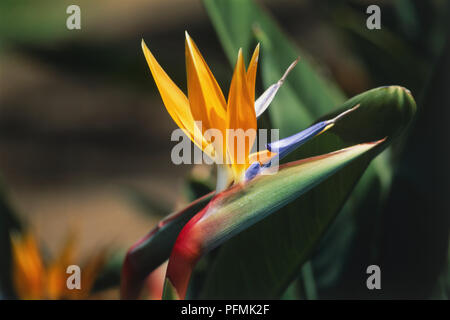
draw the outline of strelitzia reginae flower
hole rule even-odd
[[[17,297],[24,300],[49,299],[53,300],[66,299],[85,299],[88,297],[95,280],[99,272],[104,265],[105,261],[105,250],[90,258],[82,268],[81,289],[77,289],[69,290],[66,282],[69,275],[66,272],[68,266],[75,264],[75,237],[74,233],[69,234],[63,247],[58,256],[47,264],[45,262],[36,239],[30,231],[25,233],[12,233],[11,238],[13,262],[12,266],[13,284]]]
[[[257,119],[268,107],[290,71],[296,64],[298,59],[290,65],[281,79],[270,87],[255,101],[255,85],[260,46],[256,47],[246,71],[242,50],[239,52],[226,101],[221,89],[193,40],[186,31],[185,47],[188,97],[178,88],[158,63],[146,44],[142,40],[142,48],[148,64],[165,106],[174,121],[199,148],[214,161],[221,164],[218,168],[218,182],[216,191],[221,191],[232,182],[237,182],[254,177],[261,167],[268,165],[271,159],[279,152],[278,157],[282,157],[312,137],[332,127],[337,119],[321,122],[309,130],[272,144],[267,145],[267,149],[257,152],[249,153],[256,139]],[[206,134],[210,129],[218,130],[222,139],[211,141],[211,137]]]
[[[236,146],[230,137],[229,130],[256,130],[258,117],[267,109],[289,73],[296,64],[298,59],[291,64],[278,82],[273,84],[255,101],[255,84],[260,46],[256,46],[247,69],[240,49],[230,85],[227,101],[212,73],[194,42],[186,31],[185,48],[188,97],[179,89],[162,68],[142,40],[142,48],[152,75],[167,110],[174,121],[203,152],[219,164],[216,192],[199,199],[183,210],[166,218],[144,238],[130,249],[125,259],[122,272],[121,294],[123,298],[134,298],[138,297],[144,278],[169,257],[166,278],[166,291],[179,298],[185,297],[192,269],[202,255],[265,217],[326,178],[359,156],[377,145],[380,141],[358,145],[321,156],[307,159],[282,167],[275,175],[261,175],[272,166],[273,157],[282,158],[312,138],[331,128],[337,121],[356,109],[356,105],[331,119],[320,122],[290,137],[268,143],[265,149],[254,153],[250,153],[255,137],[241,139],[241,145]],[[226,140],[222,143],[211,141],[205,132],[209,129],[217,129]],[[236,158],[236,147],[245,151],[243,159]],[[153,250],[149,259],[144,250]],[[140,266],[141,262],[147,266],[144,271]],[[308,172],[304,179],[298,178]]]

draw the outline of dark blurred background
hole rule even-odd
[[[200,0],[70,1],[31,1],[1,0],[0,8],[0,171],[12,202],[23,220],[30,224],[42,242],[52,250],[57,250],[68,229],[75,225],[80,231],[80,254],[107,244],[126,249],[153,226],[162,213],[183,203],[183,179],[192,171],[192,166],[174,166],[170,159],[170,133],[176,127],[164,107],[148,70],[140,45],[142,37],[162,66],[181,88],[185,89],[184,29],[194,38],[226,94],[232,71]],[[376,86],[398,84],[409,88],[419,102],[425,94],[426,84],[446,43],[448,26],[446,1],[294,1],[260,1],[298,45],[316,61],[319,70],[333,80],[350,96]],[[370,34],[358,24],[359,19],[366,19],[365,8],[374,2],[382,7],[382,30]],[[153,214],[142,214],[140,207],[131,204],[130,191],[143,193],[159,202]],[[66,9],[72,3],[81,7],[81,30],[66,30]]]

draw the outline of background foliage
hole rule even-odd
[[[418,112],[414,123],[405,134],[372,162],[349,197],[331,181],[321,187],[329,198],[325,201],[317,192],[284,208],[281,215],[267,219],[208,255],[198,266],[191,288],[192,297],[237,295],[241,297],[324,298],[448,298],[449,184],[448,120],[450,59],[448,36],[449,7],[446,1],[370,1],[382,7],[382,30],[370,31],[365,26],[367,1],[251,1],[247,0],[161,1],[111,1],[107,6],[93,1],[78,1],[82,11],[82,31],[70,33],[65,27],[67,1],[39,1],[1,1],[0,7],[0,166],[8,197],[2,192],[0,204],[0,297],[14,297],[10,281],[9,232],[24,223],[37,233],[44,246],[52,253],[61,246],[62,235],[71,225],[80,224],[80,255],[107,244],[113,244],[117,251],[98,282],[98,288],[116,288],[123,251],[144,234],[166,213],[210,191],[214,183],[209,168],[176,167],[170,161],[170,133],[174,126],[165,111],[147,70],[139,45],[142,37],[149,44],[160,62],[177,83],[185,84],[183,32],[186,28],[196,41],[223,87],[227,88],[238,47],[243,47],[247,57],[258,41],[262,46],[257,92],[277,80],[289,63],[300,55],[301,61],[289,78],[260,124],[266,127],[282,127],[281,135],[288,135],[337,110],[347,98],[374,87],[396,84],[409,88],[418,102]],[[300,212],[340,212],[306,263],[290,265],[285,257],[299,257],[296,252],[276,257],[277,273],[272,278],[282,284],[274,292],[248,278],[231,281],[219,292],[214,281],[231,268],[270,268],[270,253],[295,247],[275,238],[282,229],[300,237],[309,231],[293,227]],[[308,144],[287,161],[322,152],[331,145],[338,148],[372,138],[344,132],[344,125]],[[367,291],[365,266],[379,264],[382,271],[382,292]],[[370,121],[384,122],[385,116],[375,111],[359,121],[372,128]],[[113,289],[98,297],[117,297],[117,290]],[[272,251],[261,250],[272,242]],[[357,183],[343,171],[344,178]],[[283,274],[288,265],[293,272]],[[236,255],[244,257],[240,264]],[[356,132],[363,132],[353,123]]]

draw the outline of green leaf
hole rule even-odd
[[[212,1],[204,0],[205,5],[231,63],[233,63],[238,48],[242,46],[245,53],[252,49],[250,45],[255,36],[261,43],[261,51],[260,68],[262,75],[264,87],[268,86],[280,76],[285,68],[295,57],[300,56],[301,60],[297,66],[289,76],[264,117],[270,116],[270,121],[275,128],[280,128],[281,137],[294,133],[310,124],[315,118],[334,109],[337,104],[343,102],[342,93],[321,75],[315,71],[314,61],[299,49],[294,46],[290,40],[280,29],[267,13],[251,1]],[[353,193],[349,196],[348,203],[342,210],[342,218],[337,227],[331,228],[331,233],[323,242],[323,246],[328,247],[340,240],[340,248],[346,244],[339,239],[342,235],[340,226],[345,225],[347,243],[353,239],[352,226],[359,208],[364,208],[364,202],[369,194],[376,192],[377,196],[372,202],[374,212],[379,209],[390,185],[392,170],[389,156],[375,158],[370,165]],[[294,160],[320,153],[315,145],[320,141],[316,141],[310,145],[298,149],[288,160]],[[282,211],[296,211],[298,200],[288,206]],[[338,141],[341,147],[351,145],[347,142]],[[245,25],[245,29],[235,29],[236,21],[241,27]],[[336,263],[336,252],[332,254]],[[341,208],[336,206],[336,211]]]
[[[441,273],[447,268],[446,261],[449,245],[449,218],[450,202],[448,197],[450,189],[450,152],[446,149],[450,144],[450,127],[446,124],[450,117],[450,92],[447,87],[450,80],[450,42],[448,42],[444,51],[436,63],[420,105],[416,120],[404,146],[404,150],[395,173],[391,191],[376,233],[380,232],[383,236],[371,241],[375,251],[371,254],[382,267],[383,273],[383,298],[392,299],[425,299],[430,297]]]
[[[281,128],[281,136],[285,136],[307,126],[317,117],[332,110],[338,102],[342,101],[342,94],[333,86],[311,68],[310,58],[293,46],[277,25],[273,22],[268,14],[251,1],[214,1],[204,0],[205,5],[231,63],[233,63],[238,48],[243,47],[245,52],[250,52],[254,36],[261,42],[261,56],[260,63],[264,86],[270,85],[279,77],[290,62],[298,56],[302,58],[279,92],[268,111],[273,127]],[[341,128],[355,128],[350,132],[333,132],[320,136],[296,151],[287,161],[298,159],[326,152],[331,146],[335,148],[348,146],[354,143],[367,141],[361,133],[368,129],[368,136],[376,134],[376,132],[369,132],[372,127],[381,134],[396,134],[395,127],[402,129],[414,113],[415,107],[389,111],[384,115],[377,114],[377,109],[384,110],[379,106],[374,106],[373,110],[365,109],[360,118],[348,123],[342,123]],[[344,210],[343,223],[352,224],[358,209],[363,207],[369,193],[377,192],[377,200],[381,200],[389,189],[392,171],[389,157],[383,153],[383,157],[377,157],[371,164],[349,200]],[[305,200],[297,200],[283,209],[288,216],[296,215],[299,210],[305,210]],[[329,206],[328,211],[340,210],[342,201],[336,203],[332,201]],[[324,245],[334,242],[336,237],[330,236]],[[260,237],[265,236],[266,230],[262,227]],[[351,241],[352,235],[350,231],[346,241]],[[380,201],[372,201],[373,205],[379,206]],[[335,235],[340,228],[333,228]],[[382,98],[381,103],[390,103]],[[371,123],[372,118],[379,123]],[[324,210],[319,207],[318,211]],[[331,116],[327,115],[323,119]]]
[[[215,196],[208,205],[184,226],[177,239],[170,257],[167,272],[167,276],[175,287],[180,297],[184,298],[192,269],[203,254],[211,250],[267,217],[278,209],[312,189],[359,157],[378,145],[384,140],[378,142],[361,144],[326,154],[289,163],[284,165],[275,174],[261,174],[248,182],[235,185]],[[239,256],[239,262],[234,264],[241,265],[243,257]],[[314,225],[316,221],[312,220],[308,223]],[[256,269],[250,272],[259,273]]]
[[[174,243],[179,233],[185,224],[211,200],[213,192],[198,199],[183,209],[170,215],[163,220],[151,231],[143,238],[132,247],[128,251],[123,264],[121,283],[121,296],[126,299],[133,299],[138,298],[145,278],[148,274],[169,258]]]
[[[207,298],[278,298],[297,275],[301,266],[308,258],[320,239],[343,205],[369,163],[380,151],[388,146],[394,137],[401,133],[411,120],[416,108],[414,100],[408,91],[402,87],[394,86],[370,90],[347,101],[340,110],[323,118],[329,118],[359,103],[360,107],[349,116],[342,119],[334,128],[305,144],[301,149],[303,155],[316,155],[366,141],[372,141],[386,137],[389,137],[375,152],[371,152],[359,158],[307,193],[278,213],[272,215],[224,244],[210,269],[201,297]]]
[[[179,300],[176,290],[172,284],[169,279],[165,279],[164,287],[163,292],[162,300]]]

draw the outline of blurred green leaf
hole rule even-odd
[[[105,265],[99,273],[95,281],[92,291],[93,293],[108,289],[115,287],[116,289],[120,284],[120,277],[122,265],[124,259],[125,253],[123,250],[118,250],[108,255],[108,258]]]
[[[447,260],[434,288],[433,292],[429,298],[431,299],[448,300],[450,299],[450,244],[448,247]]]
[[[4,0],[0,2],[0,39],[4,42],[41,44],[44,42],[48,42],[75,35],[68,32],[66,25],[66,20],[68,16],[66,9],[71,3],[67,1],[60,1],[56,2],[48,0],[44,0],[40,1],[38,6],[33,6],[36,2],[28,0],[26,1]]]
[[[193,201],[215,190],[215,186],[213,181],[212,181],[211,177],[201,177],[191,174],[187,178],[185,182],[184,191],[188,200],[189,201]]]
[[[360,158],[297,200],[294,205],[290,205],[284,210],[267,218],[223,245],[210,269],[206,284],[200,297],[217,298],[278,298],[293,280],[323,234],[343,205],[369,163],[381,150],[377,147],[377,152],[372,152]],[[394,137],[401,133],[409,123],[415,112],[415,102],[408,91],[400,87],[386,87],[371,90],[350,99],[336,112],[325,117],[329,118],[359,103],[360,107],[349,116],[341,120],[334,128],[305,144],[302,148],[304,154],[321,154],[366,141],[374,141],[385,137],[389,138],[381,147],[386,148]]]
[[[285,70],[297,57],[301,56],[301,61],[289,75],[287,80],[277,95],[275,100],[269,108],[272,123],[272,127],[279,128],[283,137],[296,133],[323,114],[330,111],[337,105],[344,101],[344,96],[337,87],[311,68],[311,59],[303,52],[294,46],[290,40],[280,29],[267,12],[250,0],[204,0],[204,4],[230,61],[233,66],[240,46],[247,55],[256,43],[256,39],[261,42],[261,67],[264,87],[267,87],[278,81]]]
[[[435,66],[423,99],[419,104],[419,109],[416,120],[404,148],[401,159],[395,173],[391,191],[378,228],[379,235],[374,244],[373,254],[375,262],[380,265],[383,271],[383,299],[425,299],[430,297],[439,280],[439,276],[445,272],[449,244],[450,206],[449,196],[450,188],[450,153],[447,146],[450,146],[450,128],[446,123],[450,118],[450,92],[447,87],[450,80],[450,42],[447,42],[446,48]],[[364,290],[355,285],[351,288],[355,295],[363,296]]]
[[[125,194],[130,201],[145,214],[151,217],[164,216],[168,215],[172,210],[171,205],[159,197],[150,194],[131,186],[127,186],[124,190]]]
[[[151,231],[128,251],[125,257],[122,270],[121,287],[121,296],[126,299],[134,299],[138,298],[144,280],[147,275],[169,258],[172,248],[179,233],[186,223],[210,201],[214,193],[210,193],[198,199],[183,209],[170,215],[163,220]]]

